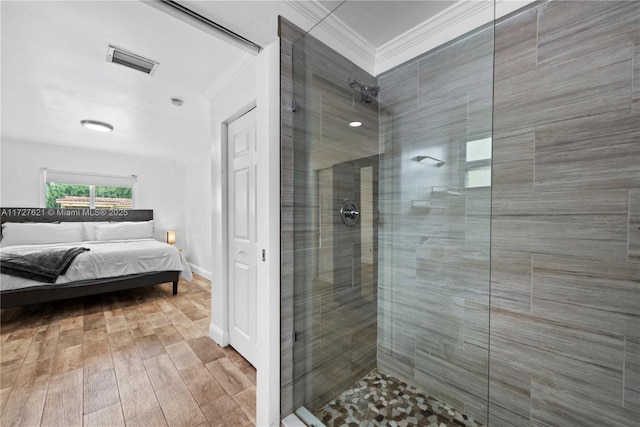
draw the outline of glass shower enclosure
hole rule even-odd
[[[486,424],[488,408],[488,380],[493,59],[493,22],[474,29],[432,50],[426,51],[374,76],[320,41],[332,21],[357,13],[356,8],[376,7],[376,2],[345,2],[323,21],[292,44],[294,110],[293,121],[293,407],[302,419],[312,414],[318,420],[327,419],[326,405],[345,392],[353,392],[353,385],[372,372],[405,384],[465,415],[465,419]],[[365,406],[357,421],[373,420],[381,414]],[[493,16],[493,2],[487,1],[486,13]]]

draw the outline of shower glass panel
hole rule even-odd
[[[325,19],[293,44],[294,142],[293,147],[293,259],[294,281],[293,407],[301,417],[312,414],[330,426],[338,421],[324,405],[345,400],[338,396],[346,392],[359,396],[354,384],[362,389],[362,378],[384,378],[446,404],[465,425],[487,424],[488,402],[491,180],[493,87],[494,3],[489,0],[476,2],[413,2],[356,1],[342,3]],[[443,44],[426,45],[419,53],[385,67],[385,56],[368,72],[356,65],[362,58],[347,58],[331,47],[331,28],[347,21],[356,33],[371,9],[404,7],[412,16],[400,32],[381,31],[369,41],[379,57],[386,42],[421,26],[418,17],[430,10],[432,16],[442,16],[465,27]],[[370,406],[346,423],[398,416],[369,410]],[[427,416],[421,414],[405,413],[408,420]],[[346,211],[353,223],[345,220]]]
[[[368,87],[377,87],[377,80],[317,40],[308,33],[293,45],[293,68],[296,109],[294,116],[294,325],[295,330],[293,388],[294,409],[303,406],[313,412],[376,367],[377,296],[377,230],[379,155],[378,103],[375,96],[367,103],[361,103],[359,91],[349,85],[350,78]],[[360,122],[360,126],[349,126],[354,121]]]
[[[378,347],[377,362],[380,370],[402,379],[483,424],[487,421],[489,328],[492,105],[493,81],[493,24],[488,24],[380,75],[380,127],[381,131],[379,256],[378,323]]]

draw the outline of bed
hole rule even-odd
[[[0,306],[4,308],[118,291],[171,282],[173,286],[173,295],[177,294],[179,277],[191,280],[191,271],[184,255],[173,246],[153,238],[153,210],[14,208],[0,208],[2,227],[2,239],[0,243],[3,261],[3,272],[0,276]],[[68,261],[61,274],[45,283],[39,275],[6,273],[9,269],[9,260],[32,251],[45,256],[60,251],[74,252],[72,259]]]

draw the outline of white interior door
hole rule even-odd
[[[257,308],[256,269],[257,257],[256,234],[256,127],[255,110],[252,110],[228,125],[228,234],[229,322],[229,343],[252,364],[256,366],[257,346],[257,321],[256,316]]]

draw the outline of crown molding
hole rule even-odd
[[[503,16],[513,12],[537,0],[496,0],[494,10],[494,2],[485,0],[460,0],[437,15],[379,47],[376,52],[374,71],[376,76],[418,56]]]
[[[519,9],[532,3],[534,3],[539,0],[496,0],[496,8],[495,12],[496,16],[496,20],[512,13]],[[551,1],[556,1],[554,0],[548,0]]]
[[[331,15],[331,11],[315,0],[306,1],[292,0],[283,0],[283,15],[289,20],[311,34],[316,38],[347,58],[366,71],[376,76],[437,47],[492,21],[515,11],[538,0],[495,0],[495,10],[493,0],[461,0],[428,20],[411,29],[376,49],[365,39],[337,17]]]
[[[214,81],[204,93],[205,98],[209,101],[212,101],[225,87],[231,83],[236,76],[238,74],[255,60],[256,56],[246,53],[242,53],[221,75],[219,78]]]
[[[315,0],[309,1],[289,0],[284,0],[283,3],[284,7],[283,14],[287,19],[301,28],[306,32],[310,30],[310,29],[331,12]]]
[[[487,23],[494,19],[493,2],[485,1],[462,0],[420,24],[381,46],[377,50],[374,70],[376,76],[428,51]]]
[[[341,54],[369,73],[373,73],[375,62],[375,49],[370,43],[341,20],[331,14],[331,12],[316,0],[306,1],[297,1],[287,0],[283,3],[292,11],[295,16],[292,20],[287,16],[289,20],[299,26],[298,22],[305,21],[307,24],[306,31],[316,38]]]

